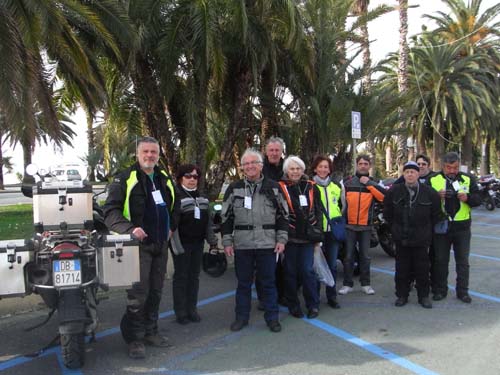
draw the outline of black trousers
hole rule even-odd
[[[408,297],[410,290],[410,284],[414,277],[416,281],[416,286],[418,297],[419,299],[429,296],[430,283],[430,278],[429,274],[430,266],[428,251],[428,247],[409,247],[396,244],[396,271],[395,275],[396,293],[396,297]]]
[[[174,268],[173,283],[173,290],[174,310],[177,317],[184,317],[191,313],[196,312],[198,299],[199,285],[199,278],[202,260],[204,241],[193,243],[182,243],[184,250],[183,254],[173,255]]]
[[[449,271],[450,248],[453,246],[456,268],[457,279],[456,280],[456,293],[458,297],[468,294],[469,274],[469,259],[471,235],[470,228],[456,232],[453,228],[446,234],[435,234],[433,240],[435,256],[434,261],[432,287],[434,294],[447,294],[448,288],[447,283]]]
[[[140,245],[140,281],[132,285],[132,288],[127,290],[127,309],[120,326],[122,335],[127,343],[134,341],[142,340],[145,335],[154,335],[158,333],[158,326],[157,324],[163,286],[166,272],[168,256],[167,242],[160,244],[156,244]]]

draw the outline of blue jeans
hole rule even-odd
[[[360,273],[360,280],[361,286],[366,286],[370,285],[370,262],[369,251],[370,245],[371,229],[360,231],[356,231],[346,228],[346,240],[345,244],[346,248],[346,252],[344,262],[344,278],[343,285],[346,286],[353,287],[353,275],[355,256],[356,244],[358,244]]]
[[[298,281],[300,281],[303,289],[303,293],[307,309],[318,308],[319,304],[318,282],[313,270],[314,249],[312,243],[294,243],[288,242],[285,249],[285,295],[288,305],[290,311],[300,308],[300,302],[298,298]]]
[[[325,240],[323,244],[323,251],[330,270],[334,279],[336,284],[337,268],[337,260],[339,248],[339,242],[335,240],[331,233],[325,233]],[[326,286],[326,295],[328,300],[332,299],[336,299],[336,295],[337,295],[335,286],[332,287]]]
[[[238,283],[235,297],[236,303],[235,311],[237,320],[248,321],[251,308],[251,290],[255,272],[262,288],[262,300],[265,310],[264,317],[267,322],[274,320],[278,320],[279,314],[279,310],[275,280],[276,256],[273,249],[247,249],[241,250],[235,249],[235,269]]]

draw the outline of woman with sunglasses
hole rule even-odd
[[[200,168],[191,164],[184,164],[179,167],[176,175],[177,185],[177,196],[180,202],[180,210],[176,213],[178,228],[172,239],[172,249],[174,265],[173,288],[174,309],[177,323],[185,325],[191,322],[199,322],[201,318],[197,311],[197,307],[199,284],[199,278],[205,239],[209,243],[211,248],[216,248],[218,242],[213,230],[211,216],[209,210],[209,200],[198,192],[198,183],[201,173]]]

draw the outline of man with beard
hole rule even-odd
[[[360,280],[361,286],[364,293],[370,295],[376,294],[370,283],[370,260],[369,255],[370,241],[373,219],[373,208],[374,200],[382,202],[386,191],[374,181],[369,175],[369,171],[371,164],[369,155],[359,155],[356,159],[356,175],[345,178],[342,182],[342,193],[343,211],[346,218],[346,253],[344,261],[344,275],[343,286],[338,293],[343,295],[347,294],[353,290],[353,274],[355,255],[355,247],[357,242],[359,250]]]
[[[479,206],[481,202],[476,180],[472,175],[459,171],[459,155],[455,152],[448,152],[442,159],[443,168],[440,172],[429,178],[428,183],[440,194],[442,211],[447,218],[447,230],[442,229],[434,232],[433,243],[435,255],[434,261],[432,282],[433,300],[438,301],[446,298],[448,289],[447,285],[450,251],[453,246],[457,274],[456,285],[456,297],[464,303],[471,303],[471,298],[468,293],[469,275],[469,258],[471,235],[471,207]]]
[[[165,337],[160,336],[158,330],[158,314],[166,270],[168,253],[167,249],[170,232],[176,228],[173,218],[174,207],[176,203],[174,186],[171,177],[157,166],[160,151],[158,141],[150,137],[142,137],[137,143],[137,162],[126,170],[119,173],[110,186],[108,197],[104,206],[105,224],[112,231],[122,234],[130,234],[139,241],[140,271],[140,280],[127,290],[127,307],[120,326],[122,335],[128,346],[129,357],[136,359],[145,359],[145,345],[160,347],[166,347],[170,345]]]

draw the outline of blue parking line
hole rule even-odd
[[[477,234],[472,234],[472,237],[484,238],[487,239],[500,240],[500,237],[496,236],[481,235]]]
[[[469,290],[469,294],[480,298],[488,300],[493,302],[500,303],[500,298],[486,294]],[[376,267],[371,267],[371,270],[381,273],[382,273],[394,276],[395,272],[390,270],[385,269]],[[455,291],[455,287],[451,285],[448,285],[448,288]]]
[[[473,224],[475,225],[486,226],[500,227],[500,224],[497,224],[487,223],[475,221]]]
[[[60,347],[59,345],[46,350],[36,357],[28,357],[20,356],[0,363],[0,371],[12,368],[22,364],[31,362],[35,359],[45,357],[49,355],[56,354],[63,375],[79,375],[83,373],[79,370],[71,370],[66,368],[63,364],[60,352]],[[234,291],[224,293],[199,301],[198,306],[203,306],[226,298],[235,295],[235,291]],[[100,338],[119,333],[120,331],[119,327],[114,327],[100,332],[96,333],[96,338]],[[169,310],[158,315],[160,319],[174,315],[174,310]]]
[[[437,373],[416,364],[408,360],[382,348],[374,344],[372,344],[336,327],[330,325],[318,319],[302,319],[306,322],[341,339],[350,343],[377,356],[389,361],[414,373],[420,375],[437,375]]]

